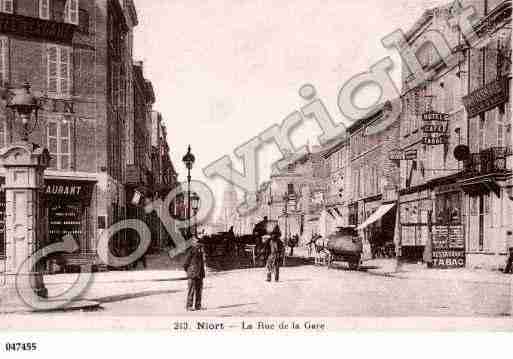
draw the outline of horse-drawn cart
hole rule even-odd
[[[328,268],[332,266],[334,262],[347,262],[350,270],[358,270],[360,265],[363,251],[363,247],[361,239],[358,236],[354,227],[338,227],[336,232],[326,237],[322,237],[316,240],[315,243],[316,252],[315,263],[319,265],[327,265]]]

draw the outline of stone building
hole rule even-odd
[[[381,247],[393,243],[395,232],[397,191],[399,183],[399,169],[396,163],[390,159],[390,154],[397,145],[399,130],[400,117],[392,110],[400,105],[398,99],[393,104],[389,102],[378,106],[365,117],[357,121],[348,128],[350,151],[350,169],[351,177],[347,195],[348,202],[348,224],[356,226],[358,230],[362,231],[365,239],[369,241],[373,248]],[[389,123],[385,128],[381,128],[384,123]]]
[[[283,170],[274,167],[269,180],[261,185],[256,195],[258,208],[249,215],[241,219],[245,227],[252,231],[252,227],[266,216],[271,220],[277,220],[281,230],[283,238],[289,238],[295,235],[299,235],[301,243],[308,242],[313,235],[319,233],[319,222],[327,189],[326,184],[328,173],[326,163],[322,156],[324,149],[316,146],[309,153],[302,155],[291,155],[287,160],[287,164]]]
[[[126,210],[125,187],[125,165],[131,155],[125,151],[130,137],[130,117],[133,112],[132,79],[132,55],[133,29],[138,23],[136,10],[131,0],[17,0],[0,2],[0,79],[5,99],[28,80],[32,91],[42,99],[42,108],[39,112],[38,121],[30,137],[31,141],[48,148],[52,156],[51,167],[45,172],[47,200],[49,207],[49,228],[51,241],[60,241],[65,234],[71,234],[79,243],[81,250],[65,258],[68,265],[95,263],[96,238],[109,226],[124,217]],[[17,124],[11,111],[5,107],[7,101],[3,100],[0,106],[0,147],[18,140]]]
[[[433,265],[443,267],[480,266],[497,265],[505,260],[507,232],[511,230],[511,202],[507,197],[511,166],[509,155],[511,142],[511,113],[508,94],[511,58],[511,1],[474,1],[463,1],[463,6],[473,5],[477,13],[474,25],[480,39],[485,32],[490,35],[490,40],[470,43],[458,29],[449,27],[446,20],[460,11],[452,4],[426,11],[407,34],[407,45],[415,51],[424,71],[433,71],[426,83],[412,86],[416,76],[403,66],[402,116],[399,151],[417,154],[415,158],[400,161],[401,175],[400,206],[400,240],[403,257],[415,260],[422,260],[426,243],[431,244]],[[439,31],[449,42],[455,60],[449,66],[442,60],[433,44],[426,39],[431,30]],[[460,161],[453,155],[456,148],[469,150],[471,154]]]
[[[351,177],[350,154],[349,138],[345,137],[332,142],[323,153],[323,157],[329,170],[329,177],[327,181],[327,192],[324,204],[325,210],[322,216],[325,227],[320,229],[321,235],[335,232],[338,226],[348,226],[349,222],[348,205],[351,198]]]

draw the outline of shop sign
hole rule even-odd
[[[46,98],[41,99],[41,105],[42,109],[48,112],[60,113],[75,114],[75,109],[74,102],[70,100],[58,99]]]
[[[412,160],[416,160],[417,158],[417,150],[413,150],[403,151],[399,149],[394,149],[389,152],[389,159],[392,161]]]
[[[465,255],[464,244],[463,225],[450,225],[448,226],[434,226],[432,234],[432,252],[433,266],[436,268],[460,268],[465,266]]]
[[[50,21],[32,17],[28,17],[16,14],[0,13],[0,33],[14,34],[32,38],[40,38],[50,40],[53,42],[62,42],[71,43],[77,25],[55,21]]]
[[[447,131],[449,116],[448,114],[430,111],[422,115],[422,118],[425,123],[422,127],[422,130],[424,134],[422,141],[423,145],[437,145],[446,144],[448,141]]]
[[[442,121],[447,122],[449,117],[449,115],[448,114],[435,112],[430,111],[423,114],[422,117],[423,121]]]
[[[83,201],[87,202],[91,199],[94,186],[94,183],[90,182],[80,181],[66,181],[50,179],[46,179],[44,193],[50,198],[54,197],[57,198],[73,200],[79,201]]]
[[[425,145],[438,145],[447,144],[448,142],[448,136],[446,135],[441,135],[437,134],[435,135],[427,136],[423,137],[422,142]]]
[[[80,195],[82,191],[82,186],[78,185],[68,185],[48,184],[50,185],[46,185],[45,193],[48,195],[74,196],[80,196]]]
[[[462,98],[465,108],[467,112],[468,118],[472,118],[494,107],[507,101],[508,97],[508,92],[507,83],[505,78],[501,78],[485,85]]]

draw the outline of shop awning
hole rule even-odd
[[[380,219],[393,208],[395,207],[395,204],[387,204],[381,206],[365,221],[359,226],[358,225],[357,230],[361,230],[364,229],[370,225],[374,223]]]
[[[485,193],[494,192],[500,198],[500,185],[496,182],[494,178],[490,176],[486,177],[481,177],[460,181],[461,186],[463,190],[471,195],[477,195],[480,193]]]

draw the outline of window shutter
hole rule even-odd
[[[14,7],[13,0],[3,0],[3,12],[7,13],[11,13],[11,15],[14,11]]]
[[[61,84],[60,91],[61,89],[61,94],[66,95],[71,95],[72,80],[71,82],[72,74],[72,52],[70,48],[65,47],[61,47],[60,60]]]
[[[9,43],[8,38],[4,37],[0,37],[0,87],[3,87],[9,80]]]
[[[58,47],[55,45],[50,45],[48,48],[48,55],[47,53],[48,61],[48,66],[47,70],[48,74],[48,92],[53,93],[58,93],[58,64],[59,60],[58,55]]]
[[[39,0],[39,17],[42,19],[49,20],[50,18],[50,0]]]
[[[71,23],[77,25],[79,24],[79,1],[77,0],[67,0],[66,3],[65,9],[66,17],[66,22]]]

